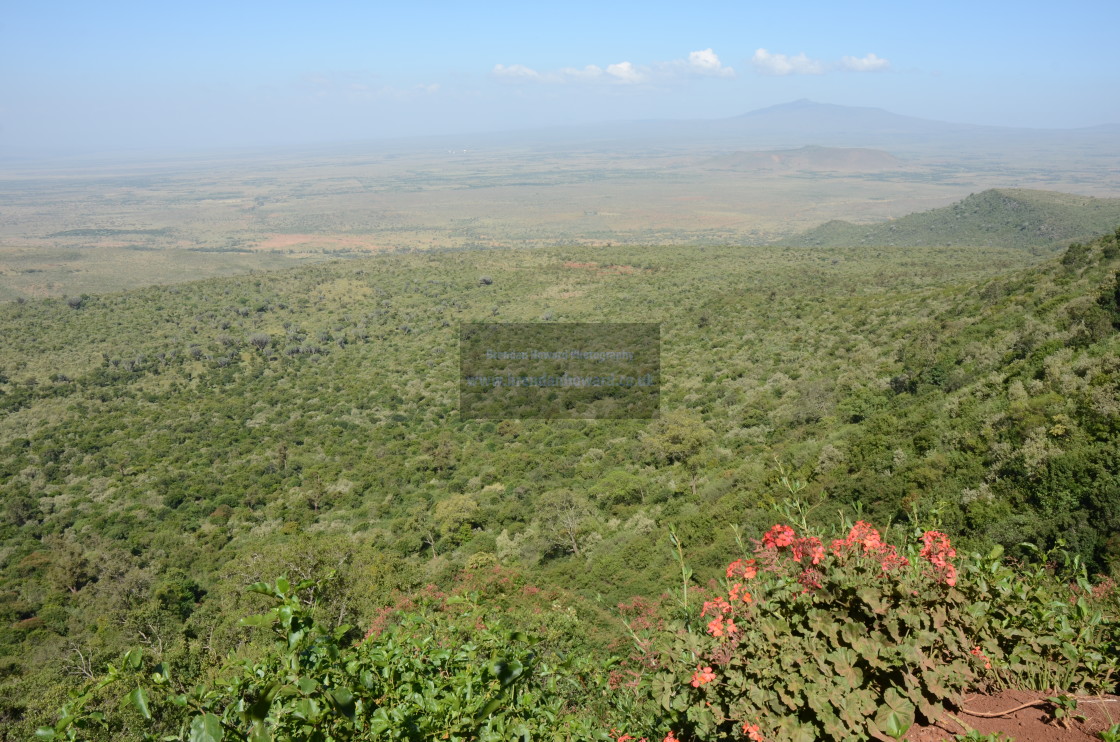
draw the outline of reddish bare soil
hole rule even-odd
[[[1074,720],[1064,727],[1055,722],[1051,714],[1053,707],[1044,702],[1046,697],[1056,694],[1031,691],[1008,690],[994,695],[968,694],[962,707],[967,710],[951,715],[964,724],[955,722],[947,716],[939,725],[921,726],[915,725],[903,739],[913,742],[939,742],[954,740],[956,734],[964,734],[970,727],[982,734],[1002,733],[1006,739],[1012,739],[1018,742],[1100,742],[1099,732],[1120,722],[1120,696],[1079,696],[1076,714],[1084,716],[1084,720]],[[1033,701],[1043,701],[1042,704],[1019,709],[1013,713],[993,718],[987,718],[975,714],[992,714],[1015,709]]]

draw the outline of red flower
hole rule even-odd
[[[680,742],[674,735],[673,731],[669,731],[669,732],[664,739],[663,742]]]
[[[949,586],[955,586],[957,579],[957,569],[948,561],[956,556],[956,551],[952,547],[948,536],[938,531],[928,531],[923,534],[922,539],[924,546],[920,553],[921,557],[927,560],[934,568],[940,579]]]
[[[750,593],[744,590],[744,587],[742,583],[735,583],[730,587],[729,594],[731,601],[736,602],[741,601],[748,604],[752,602],[752,597]]]
[[[818,538],[812,537],[804,537],[796,540],[792,545],[793,556],[796,561],[801,562],[804,557],[809,557],[813,565],[819,564],[822,560],[824,556],[824,549],[822,544]]]
[[[749,739],[753,742],[763,742],[764,738],[761,734],[759,725],[755,724],[744,723],[742,729],[743,733],[747,734]]]
[[[697,688],[716,679],[716,675],[715,674],[710,666],[702,667],[698,666],[697,672],[693,674],[691,682],[692,687]]]
[[[714,615],[721,615],[730,612],[731,608],[730,604],[723,597],[716,597],[714,600],[705,602],[703,605],[701,616],[706,616],[710,612]]]
[[[717,616],[708,624],[707,629],[709,634],[718,638],[724,636],[724,631],[723,620],[721,616]]]
[[[791,527],[785,525],[777,524],[772,527],[763,537],[762,543],[764,547],[773,548],[782,548],[791,545],[795,539],[795,533]]]
[[[833,554],[839,556],[849,552],[852,547],[860,547],[863,554],[878,559],[883,573],[901,567],[908,566],[909,562],[906,558],[899,555],[895,546],[883,542],[881,536],[877,530],[865,521],[858,521],[851,529],[846,540],[833,540],[830,547]]]
[[[864,552],[868,553],[879,549],[882,545],[881,537],[878,531],[868,523],[863,521],[858,521],[850,531],[847,541],[848,545],[857,544],[863,546]]]
[[[754,559],[743,560],[738,558],[727,567],[727,576],[728,580],[736,578],[753,579],[757,573],[756,563]]]

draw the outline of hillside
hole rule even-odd
[[[950,206],[909,215],[880,224],[861,225],[835,220],[796,236],[785,239],[780,243],[813,246],[993,246],[1017,248],[1055,248],[1071,241],[1088,239],[1120,222],[1120,198],[1101,199],[1055,192],[1020,189],[992,189],[976,194]]]
[[[1024,564],[1036,558],[1029,541],[1058,561],[1058,546],[1094,573],[1118,574],[1120,522],[1120,365],[1120,241],[1111,233],[1044,262],[1013,247],[944,247],[580,248],[400,254],[115,294],[0,305],[5,354],[0,369],[0,739],[26,739],[35,727],[51,720],[73,690],[132,645],[174,669],[176,683],[213,682],[227,657],[261,659],[272,644],[250,638],[239,617],[260,612],[260,589],[246,597],[245,587],[287,573],[294,579],[336,575],[317,595],[316,620],[367,627],[399,601],[459,599],[449,610],[473,627],[498,625],[462,605],[512,605],[518,620],[544,636],[541,653],[606,659],[628,638],[614,607],[624,601],[638,617],[647,598],[682,585],[673,545],[678,538],[694,572],[683,581],[692,595],[710,588],[739,550],[733,525],[753,538],[780,521],[827,533],[837,515],[876,522],[895,541],[928,527],[951,533],[960,552],[1001,547]],[[458,414],[458,325],[462,322],[601,322],[661,322],[662,417],[654,420],[461,420]],[[496,568],[494,583],[457,582],[456,574]],[[347,652],[362,635],[361,628],[337,634]],[[139,739],[138,715],[117,739]]]
[[[885,170],[896,170],[904,165],[904,161],[885,151],[862,148],[843,148],[807,146],[792,150],[739,151],[703,162],[707,167],[740,170],[875,172]]]

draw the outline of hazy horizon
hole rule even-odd
[[[1120,122],[1120,102],[1106,92],[1117,87],[1112,32],[1120,11],[1101,5],[1094,14],[1062,12],[1039,3],[985,6],[955,2],[927,11],[878,2],[855,10],[817,3],[791,11],[719,2],[688,10],[666,3],[601,6],[583,2],[529,7],[504,1],[477,8],[430,3],[385,7],[332,2],[312,8],[252,2],[232,8],[207,1],[179,8],[130,3],[89,6],[73,3],[47,3],[8,8],[0,38],[0,157],[140,149],[172,150],[317,145],[408,137],[522,130],[628,120],[725,118],[799,99],[883,109],[902,115],[958,123],[1039,128],[1077,128]]]

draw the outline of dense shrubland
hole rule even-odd
[[[949,533],[957,550],[987,554],[998,545],[1015,564],[1048,565],[1064,579],[1037,572],[1038,605],[1058,605],[1065,583],[1120,569],[1119,242],[1110,234],[1032,267],[1023,253],[993,249],[588,249],[403,255],[136,292],[0,306],[0,332],[8,345],[0,366],[0,549],[0,733],[21,740],[113,663],[125,674],[165,664],[175,688],[206,685],[217,705],[149,708],[167,734],[178,728],[183,707],[223,717],[220,665],[230,656],[274,673],[282,657],[237,620],[262,611],[261,596],[243,588],[281,576],[318,585],[309,614],[317,639],[354,651],[367,623],[430,583],[452,593],[457,573],[503,570],[548,592],[550,600],[501,622],[477,652],[527,652],[547,671],[526,678],[525,693],[553,693],[557,714],[586,718],[594,703],[622,734],[703,733],[746,713],[721,698],[723,720],[688,714],[716,685],[689,686],[695,667],[670,661],[679,642],[691,641],[720,678],[713,641],[690,602],[741,551],[730,525],[754,535],[791,518],[789,482],[798,481],[799,532],[823,537],[839,509],[919,548],[915,528]],[[459,421],[455,335],[459,321],[564,321],[662,321],[663,417],[652,421]],[[1035,660],[998,634],[1009,627],[1054,636],[1063,613],[1034,606],[996,562],[962,561],[957,593],[1005,607],[953,618],[994,667],[981,674],[974,655],[954,659],[959,682],[1019,683]],[[649,656],[632,658],[614,605],[650,600]],[[640,660],[658,677],[682,680],[665,709],[663,690],[595,686]],[[1074,640],[1084,666],[1063,683],[1115,685],[1089,655],[1115,645],[1114,634]],[[663,606],[658,595],[683,590],[670,546],[669,528],[688,548],[690,597]],[[752,706],[775,734],[783,688]],[[820,589],[851,589],[862,567],[841,564]],[[501,695],[502,680],[472,668],[462,678]],[[792,575],[762,572],[779,603]],[[135,736],[144,725],[135,705],[118,723]],[[483,591],[470,608],[492,616],[500,604]],[[945,586],[917,573],[919,601]],[[892,592],[898,610],[916,615],[920,605]],[[508,703],[509,723],[539,724]],[[986,568],[985,587],[964,577]],[[903,680],[896,691],[921,709]],[[88,703],[107,704],[114,684]],[[621,727],[636,718],[650,718],[649,727]],[[528,637],[509,645],[505,629]]]
[[[966,688],[1019,687],[1061,691],[1054,709],[1075,708],[1072,693],[1113,691],[1120,662],[1120,597],[1113,582],[1092,587],[1082,564],[1054,573],[1045,565],[1024,573],[1001,562],[1001,550],[959,557],[947,534],[926,530],[897,547],[861,520],[842,539],[800,534],[787,524],[772,527],[728,565],[723,579],[693,586],[681,543],[675,536],[682,582],[671,594],[619,603],[613,617],[598,615],[590,600],[565,609],[550,595],[497,565],[460,573],[447,593],[434,587],[395,596],[365,631],[329,620],[317,599],[333,578],[252,584],[247,591],[267,598],[268,609],[239,621],[270,636],[191,684],[177,660],[130,649],[100,677],[92,678],[69,699],[53,725],[40,728],[37,736],[50,739],[241,740],[447,739],[712,740],[898,739],[917,721],[934,721],[959,708]],[[627,639],[596,647],[584,631],[606,619],[626,628]]]

